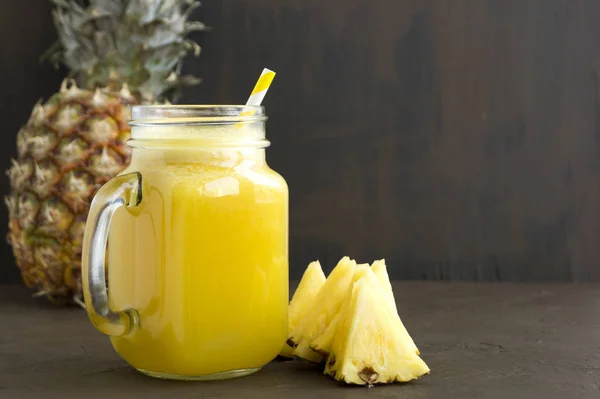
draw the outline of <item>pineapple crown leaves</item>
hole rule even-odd
[[[54,3],[53,18],[58,34],[58,40],[43,56],[56,65],[62,63],[70,69],[70,76],[75,79],[80,87],[90,89],[107,86],[118,90],[124,83],[143,100],[149,101],[172,100],[177,96],[181,87],[198,84],[201,80],[192,76],[180,76],[183,58],[189,54],[199,55],[201,46],[186,37],[190,32],[210,30],[201,22],[188,20],[190,13],[201,4],[194,0],[89,0],[85,3],[81,0],[50,0]]]

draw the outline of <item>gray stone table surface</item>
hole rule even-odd
[[[202,398],[239,398],[243,399],[296,398],[438,398],[449,399],[488,398],[509,399],[600,398],[600,285],[449,283],[403,282],[393,284],[400,315],[433,372],[416,382],[367,388],[344,386],[321,374],[314,366],[296,361],[275,361],[256,374],[236,380],[192,383],[156,380],[142,375],[133,370],[116,355],[107,339],[91,326],[83,310],[76,308],[57,308],[40,299],[33,299],[28,291],[19,286],[0,286],[0,399],[39,398],[112,398],[171,398],[175,399]]]

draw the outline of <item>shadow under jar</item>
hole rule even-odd
[[[277,356],[285,341],[287,334],[288,276],[288,190],[285,179],[267,166],[264,149],[270,144],[265,138],[265,116],[263,107],[251,107],[254,115],[240,116],[247,106],[135,106],[132,111],[132,138],[128,144],[133,148],[132,161],[128,168],[101,188],[95,197],[89,213],[83,244],[83,271],[84,297],[89,318],[98,330],[110,336],[113,347],[124,360],[140,371],[153,377],[192,380],[231,378],[255,372]]]

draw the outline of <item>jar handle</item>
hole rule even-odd
[[[90,207],[84,234],[82,250],[82,269],[83,291],[86,309],[91,322],[99,331],[110,336],[118,337],[129,333],[135,325],[139,325],[139,313],[134,309],[127,309],[123,311],[115,312],[109,308],[108,292],[105,277],[106,252],[111,220],[114,214],[120,207],[133,208],[138,207],[142,200],[142,175],[137,172],[116,176],[100,188],[94,197]]]

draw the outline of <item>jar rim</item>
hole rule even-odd
[[[226,104],[216,105],[210,104],[188,105],[154,104],[156,105],[132,105],[130,126],[175,125],[203,125],[226,124],[245,124],[250,123],[263,122],[268,119],[266,115],[264,106],[232,105]]]

